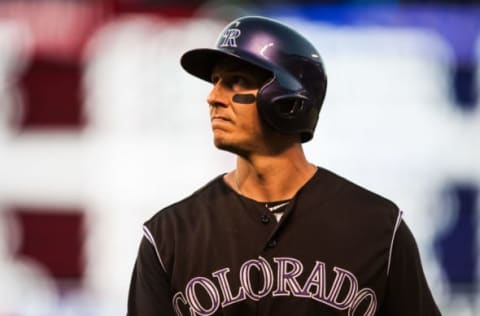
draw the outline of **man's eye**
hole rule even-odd
[[[215,75],[211,77],[211,81],[214,85],[215,84],[219,81],[219,76],[215,76]]]
[[[242,77],[238,76],[232,76],[230,80],[231,83],[234,84],[238,84],[242,82]]]
[[[231,79],[231,84],[234,85],[242,87],[244,87],[244,88],[248,86],[248,82],[245,77],[239,76],[233,76]]]

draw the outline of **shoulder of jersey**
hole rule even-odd
[[[222,174],[209,181],[209,182],[188,196],[174,203],[167,206],[155,213],[152,217],[148,222],[154,221],[166,216],[174,215],[171,213],[184,212],[195,212],[198,205],[206,200],[210,197],[213,198],[215,189],[216,187],[218,190],[218,182],[222,180],[223,174]]]
[[[377,209],[385,211],[386,210],[391,212],[398,213],[399,208],[394,202],[387,198],[349,180],[333,172],[323,168],[319,168],[321,173],[320,177],[325,177],[329,178],[328,182],[332,183],[335,188],[333,196],[337,199],[344,199],[358,205],[369,205],[371,209]]]

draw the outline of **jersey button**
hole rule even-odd
[[[268,215],[264,214],[261,216],[261,222],[264,224],[268,224],[270,221],[270,219]]]
[[[268,248],[273,248],[277,245],[277,241],[275,240],[270,240],[268,244],[267,245]]]

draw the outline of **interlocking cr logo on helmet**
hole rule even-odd
[[[222,47],[237,47],[236,40],[241,34],[241,32],[239,29],[235,28],[230,28],[225,31],[222,36],[223,38],[223,40],[219,46]]]
[[[260,88],[257,95],[257,106],[259,114],[265,124],[278,132],[289,134],[300,134],[302,142],[306,142],[312,138],[318,119],[319,113],[325,97],[327,81],[322,61],[318,52],[312,44],[304,37],[284,24],[268,18],[253,16],[247,16],[235,20],[225,27],[218,38],[214,48],[193,49],[187,52],[181,57],[181,64],[186,71],[206,81],[210,81],[212,69],[220,58],[228,57],[246,62],[271,72],[274,77]]]

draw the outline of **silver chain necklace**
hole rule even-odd
[[[266,208],[273,213],[276,211],[289,204],[291,200],[289,200],[282,203],[275,205],[271,206],[267,205],[269,204],[269,202],[265,202],[264,204],[265,208]],[[240,186],[238,180],[236,176],[234,176],[234,177],[236,188],[239,194],[243,196],[242,189],[241,191]],[[282,212],[284,211],[279,211]]]

